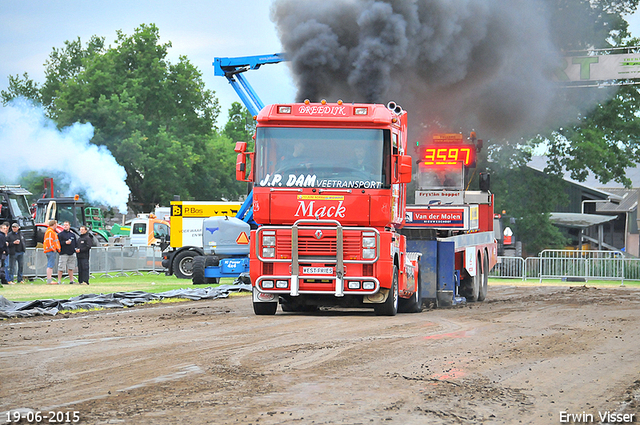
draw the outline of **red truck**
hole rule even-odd
[[[253,182],[253,217],[261,226],[250,233],[250,267],[254,312],[259,315],[274,315],[280,302],[283,311],[315,311],[319,306],[370,307],[379,315],[394,315],[398,312],[419,312],[426,300],[449,304],[458,302],[461,292],[475,292],[476,301],[488,272],[496,260],[490,260],[492,238],[485,244],[475,243],[474,248],[448,240],[467,232],[493,234],[490,230],[479,227],[477,214],[473,226],[463,230],[430,228],[421,219],[407,226],[406,184],[412,181],[412,159],[407,150],[407,113],[394,103],[381,104],[312,103],[270,104],[257,115],[256,152],[247,152],[247,143],[236,143],[237,156],[236,173],[238,180]],[[467,209],[469,214],[491,209],[491,219],[486,224],[492,225],[492,197],[481,194],[475,197],[486,206]],[[410,253],[407,245],[414,237],[413,247]]]

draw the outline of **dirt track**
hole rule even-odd
[[[561,414],[592,414],[599,424],[598,412],[613,411],[633,414],[637,423],[640,410],[640,290],[627,288],[557,287],[522,287],[491,285],[485,303],[393,317],[378,317],[368,310],[326,310],[311,314],[281,313],[273,317],[253,316],[249,297],[171,304],[43,318],[5,320],[0,323],[0,412],[18,408],[78,411],[83,424],[125,424],[323,424],[327,423],[466,424],[561,423]]]

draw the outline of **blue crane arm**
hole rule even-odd
[[[248,70],[259,69],[262,65],[279,63],[286,60],[284,53],[276,53],[278,54],[240,57],[219,57],[215,58],[213,63],[215,76],[222,76],[226,77],[252,116],[257,116],[261,109],[264,108],[264,104],[246,79],[242,74]],[[253,225],[257,225],[253,219],[253,193],[252,190],[235,217]]]
[[[259,112],[264,106],[264,104],[259,97],[242,73],[254,69],[259,69],[262,65],[278,63],[286,60],[285,54],[280,53],[268,55],[237,57],[232,58],[228,57],[219,57],[215,58],[213,63],[215,76],[225,76],[249,111],[253,116],[257,116]]]
[[[237,213],[235,217],[245,222],[250,224],[257,225],[253,219],[253,191],[251,191],[242,205],[240,209]]]

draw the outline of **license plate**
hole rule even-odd
[[[303,270],[302,270],[304,274],[315,275],[328,275],[333,274],[333,268],[331,267],[303,267]]]

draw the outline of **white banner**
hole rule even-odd
[[[589,81],[596,81],[618,79],[629,79],[640,78],[640,54],[613,54],[609,55],[564,57],[564,68],[558,70],[555,75],[555,79],[560,82]]]

